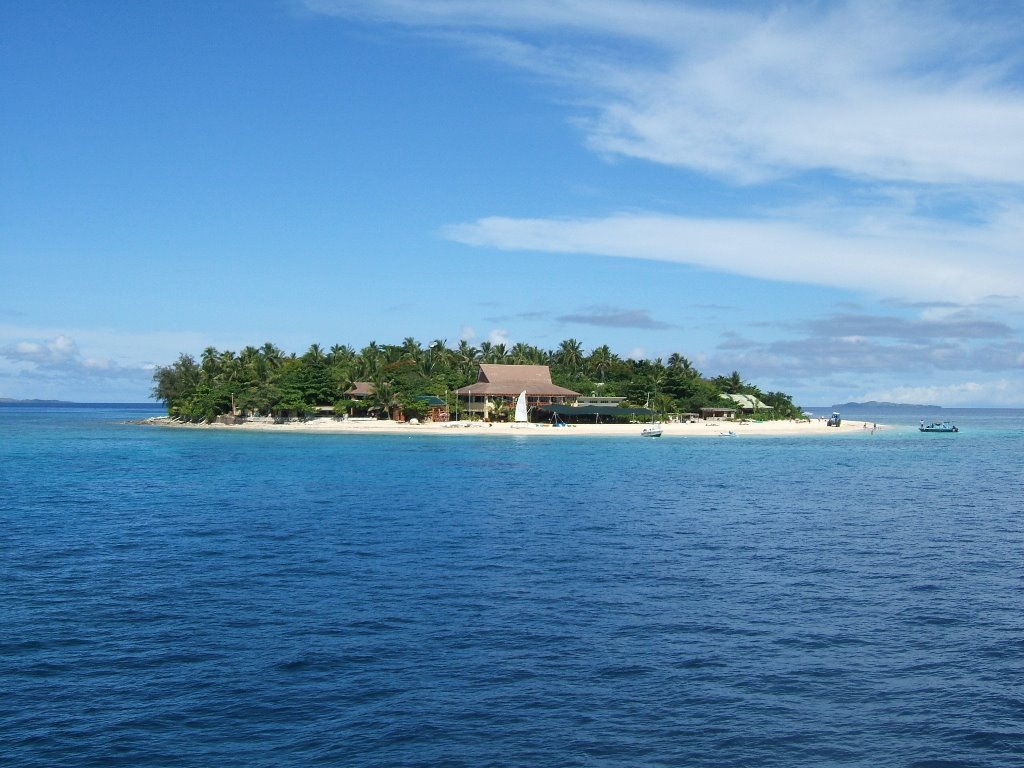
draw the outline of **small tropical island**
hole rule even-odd
[[[614,427],[641,423],[702,424],[731,436],[735,427],[774,424],[778,427],[812,424],[784,392],[765,392],[734,371],[728,376],[705,377],[682,353],[655,360],[620,358],[606,344],[586,352],[577,339],[565,339],[553,351],[520,342],[512,346],[484,342],[475,347],[465,340],[452,348],[441,338],[425,345],[408,336],[400,345],[371,343],[359,350],[338,343],[327,349],[314,342],[303,354],[287,353],[272,343],[246,347],[238,353],[207,347],[198,359],[182,353],[174,363],[154,370],[152,395],[167,407],[167,417],[157,420],[165,424],[307,429],[380,431],[400,427],[497,427],[514,425],[517,401],[522,397],[528,425],[601,427],[603,433],[614,434]]]

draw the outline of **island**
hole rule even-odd
[[[632,434],[638,425],[662,424],[659,434],[776,434],[848,432],[865,426],[857,422],[845,422],[838,430],[808,416],[784,392],[766,392],[734,371],[729,375],[705,376],[683,355],[675,352],[665,360],[620,358],[606,344],[587,352],[576,339],[566,339],[553,351],[522,343],[511,346],[482,342],[478,347],[463,341],[451,348],[444,339],[424,345],[409,336],[400,344],[369,344],[358,351],[345,344],[326,348],[314,343],[303,354],[287,353],[270,342],[236,352],[206,348],[198,359],[182,353],[174,363],[155,369],[153,397],[166,405],[167,416],[144,421],[168,425],[374,433],[389,432],[487,433]]]

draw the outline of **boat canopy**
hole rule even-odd
[[[548,412],[562,416],[624,418],[643,417],[647,418],[655,415],[655,411],[641,407],[623,407],[612,405],[592,405],[580,406],[558,405],[538,406],[536,410]]]

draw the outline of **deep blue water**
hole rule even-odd
[[[1024,764],[1024,411],[941,411],[963,429],[958,435],[921,435],[911,427],[928,414],[902,414],[899,427],[872,434],[796,439],[635,439],[342,436],[173,430],[122,423],[155,412],[142,408],[2,406],[0,424],[0,761],[5,766],[1017,766]]]

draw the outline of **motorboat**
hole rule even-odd
[[[663,431],[661,425],[655,424],[642,428],[641,436],[654,438],[662,436]]]
[[[926,422],[922,420],[919,427],[919,432],[931,432],[952,433],[959,432],[958,428],[949,421],[935,422],[926,423]]]

